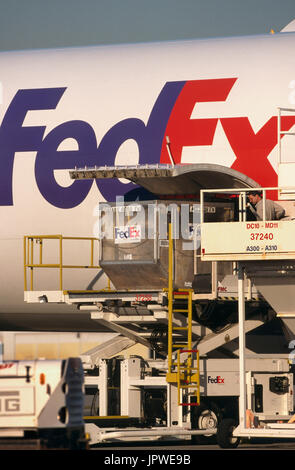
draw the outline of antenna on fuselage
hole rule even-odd
[[[169,136],[166,136],[166,146],[167,150],[171,163],[174,168],[175,164],[172,154],[170,146],[170,141]]]

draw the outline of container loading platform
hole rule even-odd
[[[192,289],[193,314],[192,319],[192,336],[194,344],[198,343],[202,355],[223,347],[231,353],[238,348],[234,340],[238,337],[237,314],[238,291],[233,263],[201,262],[200,239],[200,190],[205,187],[243,187],[248,190],[257,184],[251,179],[231,169],[217,165],[202,164],[198,165],[152,165],[120,167],[103,167],[76,169],[70,172],[72,179],[105,178],[126,178],[150,193],[150,200],[135,202],[126,197],[123,205],[121,199],[115,203],[102,203],[99,214],[101,231],[108,232],[108,237],[91,237],[80,240],[87,248],[80,251],[84,258],[74,264],[72,252],[68,258],[64,246],[74,244],[79,240],[61,236],[26,236],[24,242],[25,302],[63,303],[76,306],[81,311],[90,312],[91,317],[99,325],[126,336],[148,347],[156,347],[158,339],[167,334],[168,316],[169,239],[168,234],[168,223],[172,223],[173,289]],[[249,279],[245,293],[249,315],[247,319],[247,330],[251,331],[264,324],[265,320],[274,316],[264,306],[264,301],[256,287]],[[238,208],[235,201],[216,198],[206,204],[206,220],[230,220],[238,216]],[[65,284],[66,271],[77,269],[88,273],[83,290]],[[45,290],[38,280],[42,270],[56,269],[56,285],[49,290],[48,277]],[[173,324],[176,329],[186,323],[185,314],[180,311],[174,315]],[[99,289],[90,288],[93,272],[97,278],[105,276],[104,285]],[[133,239],[122,236],[132,226],[140,227],[140,233]],[[51,263],[46,262],[47,250],[51,250],[55,242],[55,254],[50,253]],[[183,336],[180,328],[177,335]]]
[[[27,235],[24,240],[25,302],[63,303],[73,305],[97,322],[98,328],[104,327],[119,334],[114,344],[104,344],[84,355],[85,369],[100,370],[99,378],[87,377],[88,385],[98,387],[100,394],[100,418],[110,413],[110,397],[108,393],[109,360],[132,344],[140,343],[152,351],[153,356],[144,370],[136,359],[121,363],[121,381],[120,416],[140,417],[141,390],[153,389],[153,400],[159,400],[159,389],[164,390],[161,400],[163,408],[167,394],[167,410],[160,413],[163,428],[143,429],[146,436],[164,435],[167,430],[174,435],[216,435],[220,442],[230,434],[220,416],[234,416],[234,403],[238,403],[241,390],[238,385],[241,369],[246,373],[244,402],[254,400],[256,404],[256,416],[261,425],[276,424],[278,419],[288,422],[294,412],[293,393],[293,378],[288,361],[288,342],[294,333],[293,319],[282,315],[288,311],[278,310],[261,286],[258,270],[246,269],[252,253],[245,259],[240,260],[241,252],[232,254],[232,225],[256,224],[252,219],[247,222],[246,193],[257,187],[256,183],[238,172],[221,166],[209,165],[163,165],[74,169],[70,174],[74,179],[93,178],[126,178],[141,186],[134,190],[131,200],[119,198],[115,203],[101,203],[98,208],[97,236],[78,241],[89,245],[87,250],[75,250],[75,255],[86,256],[86,262],[68,259],[63,244],[77,241],[61,235],[53,236],[58,248],[45,256],[47,241],[52,242],[51,236]],[[94,424],[90,417],[91,431],[96,442],[129,435],[127,429],[118,434],[116,428],[102,431],[98,421]],[[78,286],[68,285],[65,272],[71,269],[82,270],[85,277],[78,275]],[[39,276],[43,269],[56,269],[58,282],[40,280]],[[265,335],[263,328],[274,323],[281,328],[279,337],[272,336],[271,328]],[[257,260],[260,271],[264,262],[277,262],[278,249],[268,260]],[[213,251],[209,242],[213,239],[218,240],[218,252]],[[278,378],[280,391],[268,387]],[[140,194],[141,187],[150,193],[142,201]],[[243,311],[243,338],[241,334],[241,304]],[[241,290],[241,262],[243,262],[243,289]],[[95,282],[102,279],[104,284],[97,288]],[[277,411],[272,410],[270,404],[276,402]],[[248,409],[242,404],[244,418]],[[233,438],[235,447],[240,434]],[[217,384],[221,385],[218,391],[212,391]],[[259,400],[263,400],[264,408],[259,407]],[[281,388],[285,382],[289,384],[285,390]],[[243,357],[244,370],[239,368]],[[219,228],[226,227],[224,234]],[[274,344],[278,337],[280,345]],[[223,242],[227,248],[222,251]]]

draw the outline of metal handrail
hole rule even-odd
[[[26,235],[24,238],[24,290],[27,291],[28,287],[27,270],[30,269],[30,281],[29,290],[34,291],[34,268],[59,268],[59,289],[63,291],[63,269],[73,268],[78,269],[87,268],[100,269],[100,266],[94,264],[94,242],[98,241],[98,239],[93,237],[73,237],[58,235]],[[75,265],[63,264],[63,240],[84,240],[90,242],[90,265]],[[43,240],[59,240],[59,258],[58,263],[43,263]],[[34,241],[40,244],[39,253],[39,262],[34,262]]]
[[[205,194],[210,193],[218,194],[216,193],[236,195],[240,198],[243,197],[240,209],[245,210],[245,203],[246,205],[245,194],[250,193],[254,191],[258,191],[262,193],[263,197],[263,221],[265,221],[265,209],[266,191],[278,191],[279,195],[282,190],[295,190],[295,186],[285,187],[261,187],[239,188],[212,189],[205,189],[200,191],[200,203],[201,207],[200,216],[200,220],[201,224],[204,224],[204,218],[205,198]],[[246,220],[238,220],[241,222]]]
[[[282,163],[281,160],[281,147],[282,149],[281,140],[281,136],[284,135],[295,135],[295,133],[294,132],[284,131],[281,130],[281,118],[282,112],[291,112],[295,113],[295,109],[293,108],[288,108],[278,107],[278,123],[277,127],[278,137],[278,162],[279,164]]]

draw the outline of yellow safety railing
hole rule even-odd
[[[59,235],[29,235],[24,237],[24,290],[34,290],[34,269],[39,268],[58,268],[59,272],[59,289],[63,291],[63,270],[68,268],[75,269],[87,268],[100,269],[100,266],[94,264],[94,244],[99,240],[93,237],[71,237]],[[63,264],[63,242],[66,240],[80,240],[89,241],[90,249],[89,256],[89,264],[77,265]],[[58,254],[58,263],[43,263],[43,246],[45,240],[58,240],[59,245]],[[39,244],[39,255],[36,261],[36,254],[34,248],[34,242]],[[28,270],[30,275],[28,280]]]
[[[173,247],[172,230],[172,226],[170,222],[168,231],[169,230],[168,234],[169,240],[168,265],[169,266],[168,273],[168,373],[172,373],[172,360],[173,346],[172,342],[173,332],[173,289]]]

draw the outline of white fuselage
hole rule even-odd
[[[0,107],[0,206],[1,223],[0,238],[1,279],[0,286],[0,315],[28,312],[62,311],[61,306],[26,306],[23,300],[23,236],[30,234],[61,234],[69,236],[92,236],[95,222],[94,209],[99,201],[115,199],[116,194],[123,194],[132,188],[132,183],[121,182],[71,181],[67,170],[79,166],[169,162],[165,144],[165,135],[169,136],[174,157],[177,163],[215,163],[236,169],[264,186],[275,186],[278,160],[277,131],[277,106],[295,108],[295,33],[282,33],[274,35],[211,40],[192,40],[176,42],[0,53],[1,102]],[[293,139],[285,137],[282,141],[284,160],[291,161],[295,159]],[[282,127],[289,131],[295,123],[295,114],[282,120]]]

